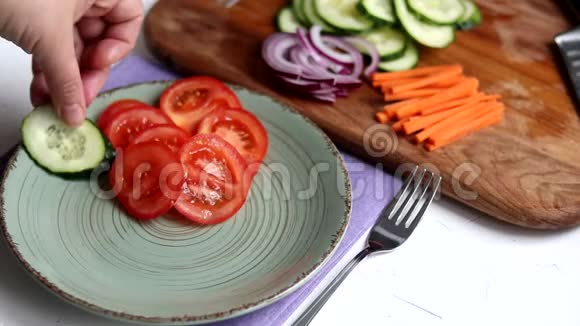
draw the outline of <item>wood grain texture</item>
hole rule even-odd
[[[186,73],[208,74],[273,96],[294,107],[319,125],[340,146],[360,156],[383,163],[391,172],[402,164],[411,162],[431,164],[440,171],[444,179],[444,194],[497,218],[521,226],[540,229],[553,229],[574,226],[580,224],[580,121],[557,67],[557,58],[551,44],[554,36],[570,27],[558,6],[551,1],[539,0],[516,1],[484,0],[478,2],[484,14],[484,24],[474,31],[457,33],[457,41],[445,50],[422,49],[421,65],[452,63],[462,63],[468,74],[480,78],[483,90],[502,94],[507,107],[506,118],[502,124],[485,130],[431,154],[402,138],[387,137],[386,146],[397,145],[391,153],[378,157],[371,155],[365,147],[365,131],[375,124],[373,116],[383,105],[380,94],[366,85],[356,91],[348,98],[329,105],[302,99],[290,93],[277,83],[260,57],[261,42],[274,31],[274,15],[287,1],[240,1],[234,8],[226,9],[214,1],[160,0],[146,19],[146,34],[150,46],[158,56],[175,68]],[[470,170],[481,174],[476,178],[469,178]],[[477,199],[469,195],[465,191],[477,193]]]

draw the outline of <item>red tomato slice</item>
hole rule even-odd
[[[223,83],[215,78],[204,76],[198,76],[180,80],[171,85],[161,96],[160,101],[160,108],[180,127],[191,134],[195,133],[198,123],[209,113],[217,108],[240,108],[241,104],[234,92]]]
[[[99,129],[103,130],[109,122],[111,118],[120,112],[134,107],[149,106],[142,102],[136,100],[130,99],[124,99],[115,102],[106,108],[104,112],[101,113],[97,122],[97,125]]]
[[[103,131],[115,148],[125,148],[133,139],[137,135],[144,130],[155,126],[162,125],[173,124],[171,120],[160,110],[148,107],[134,107],[120,112],[111,118]]]
[[[233,216],[242,206],[245,201],[247,193],[243,185],[245,162],[236,149],[218,136],[209,134],[195,136],[183,146],[179,153],[180,158],[185,174],[185,181],[181,195],[175,203],[175,207],[183,216],[199,224],[215,224],[223,222]]]
[[[121,152],[115,161],[109,174],[109,179],[111,184],[117,192],[117,198],[130,215],[138,219],[153,219],[168,212],[172,208],[174,200],[180,196],[184,178],[182,166],[176,153],[165,145],[160,143],[151,142],[131,145]]]
[[[215,110],[201,121],[198,131],[200,133],[208,133],[215,134],[221,137],[236,148],[240,154],[244,157],[248,164],[257,163],[261,163],[265,156],[268,148],[268,136],[267,132],[261,123],[252,113],[242,110]]]
[[[137,135],[133,138],[130,144],[135,144],[147,142],[157,142],[162,143],[166,145],[175,152],[178,152],[181,147],[191,136],[187,133],[181,129],[173,125],[159,125],[146,129],[142,131]]]

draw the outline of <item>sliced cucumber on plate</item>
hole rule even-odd
[[[35,109],[25,118],[21,126],[21,130],[24,148],[34,162],[48,172],[65,177],[83,176],[88,172],[98,167],[106,158],[109,150],[108,141],[93,123],[87,120],[78,128],[71,128],[61,121],[50,107],[46,106]]]
[[[292,8],[291,6],[294,15],[298,21],[302,24],[306,24],[307,20],[303,11],[303,0],[293,0],[292,3]],[[285,8],[281,9],[284,10]]]
[[[412,13],[410,11],[405,0],[394,0],[395,11],[401,24],[405,30],[414,40],[423,45],[434,48],[444,48],[450,45],[454,41],[455,35],[455,29],[451,26],[440,26],[427,23],[420,20]]]
[[[375,24],[380,25],[386,24],[391,25],[395,24],[397,21],[394,11],[392,0],[360,0],[357,6],[358,10],[364,15],[375,22]]]
[[[464,13],[463,15],[456,24],[457,29],[466,30],[473,28],[478,25],[482,23],[482,18],[481,11],[473,1],[467,0],[461,0],[464,7]]]
[[[364,33],[360,35],[363,38],[374,44],[382,60],[392,60],[401,57],[405,51],[407,43],[407,36],[399,30],[388,26],[384,26]]]
[[[463,15],[464,11],[464,7],[460,0],[406,0],[407,4],[410,10],[418,17],[430,23],[441,25],[454,25]]]
[[[293,11],[290,7],[286,7],[279,11],[277,18],[277,22],[278,28],[281,32],[290,33],[295,33],[299,28],[304,27],[298,20]]]
[[[401,57],[397,59],[388,61],[382,61],[379,65],[379,69],[385,71],[389,71],[389,72],[406,70],[414,68],[417,64],[419,59],[419,52],[413,41],[408,41],[405,51]]]
[[[362,32],[371,29],[374,24],[372,20],[361,14],[357,8],[358,0],[313,0],[317,14],[329,25],[340,31],[354,32],[355,33]]]
[[[323,31],[328,32],[336,32],[335,28],[328,24],[319,16],[315,7],[315,0],[302,0],[303,11],[306,21],[306,25],[310,26],[315,25],[319,25]]]

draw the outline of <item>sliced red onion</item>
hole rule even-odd
[[[303,28],[300,28],[296,31],[296,35],[298,39],[300,44],[311,53],[314,58],[318,61],[322,60],[321,56],[318,53],[311,42],[308,36],[308,32]]]
[[[348,37],[344,39],[356,47],[365,49],[365,51],[371,58],[371,62],[364,71],[365,76],[369,77],[377,71],[380,60],[380,56],[377,49],[375,45],[365,39],[357,37]]]
[[[320,101],[333,103],[337,97],[347,97],[351,89],[363,85],[360,77],[364,70],[367,75],[376,69],[376,58],[372,54],[378,52],[369,44],[365,44],[357,38],[349,38],[348,42],[341,38],[321,35],[318,27],[313,29],[308,33],[303,29],[299,29],[296,34],[287,34],[279,33],[271,35],[264,43],[262,50],[262,54],[267,64],[288,87]],[[362,55],[353,45],[368,48],[373,59],[371,65],[365,69]],[[350,60],[338,61],[342,57]]]
[[[333,94],[329,94],[327,95],[312,95],[312,97],[318,100],[325,102],[334,103],[336,100],[336,96]]]
[[[305,69],[301,66],[288,60],[287,55],[289,49],[298,44],[297,39],[291,35],[282,33],[276,33],[268,37],[264,43],[262,49],[262,55],[267,64],[273,69],[279,72],[295,76],[302,75]]]
[[[361,54],[357,49],[347,42],[339,38],[335,37],[331,37],[325,36],[323,39],[324,43],[329,44],[333,46],[341,49],[351,57],[353,61],[352,63],[351,76],[358,78],[361,74],[364,68],[364,63],[363,58]]]
[[[343,88],[344,89],[338,89],[335,93],[336,96],[339,97],[345,98],[349,96],[349,94],[348,90],[347,90]]]
[[[306,91],[317,90],[323,88],[324,83],[317,81],[310,81],[298,78],[294,78],[286,76],[280,75],[277,76],[287,84],[292,87],[302,89]]]
[[[348,64],[341,63],[331,60],[327,57],[322,57],[319,52],[312,43],[310,39],[309,35],[305,29],[299,28],[296,33],[301,45],[306,49],[316,62],[335,73],[341,73],[348,70]]]
[[[350,53],[342,53],[328,46],[324,41],[321,33],[323,29],[319,26],[315,24],[310,30],[308,34],[308,38],[312,43],[314,49],[324,56],[329,58],[334,62],[342,64],[350,64],[354,63],[354,60]]]

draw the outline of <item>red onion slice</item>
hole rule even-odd
[[[264,43],[262,49],[262,55],[267,64],[273,69],[277,71],[295,76],[300,76],[305,69],[301,66],[288,60],[286,56],[289,49],[298,44],[296,38],[291,35],[282,33],[276,33],[268,37]]]
[[[367,54],[371,57],[371,62],[364,71],[364,75],[369,78],[373,73],[377,71],[380,60],[380,56],[377,49],[375,45],[365,39],[356,37],[349,37],[344,39],[350,43],[359,48],[365,49]]]
[[[312,43],[313,47],[321,54],[327,57],[333,61],[337,63],[344,64],[350,64],[354,63],[354,60],[350,54],[351,53],[342,53],[331,48],[324,42],[321,32],[322,32],[322,28],[318,25],[314,25],[310,30],[308,34],[308,38]]]
[[[354,47],[352,45],[341,39],[336,37],[331,37],[325,36],[323,39],[324,42],[333,46],[341,49],[351,57],[353,61],[352,63],[352,67],[350,76],[357,78],[360,76],[364,68],[364,63],[363,58],[359,51]]]

